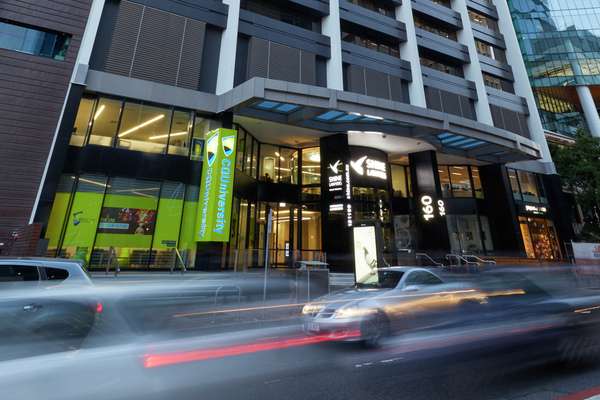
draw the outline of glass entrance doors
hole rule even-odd
[[[535,258],[545,260],[559,260],[561,256],[560,248],[556,232],[552,222],[549,219],[528,217],[519,217],[520,228],[526,252],[528,258]]]
[[[477,215],[447,215],[447,223],[451,247],[451,251],[456,254],[480,254],[484,252],[484,250],[481,238],[481,231],[478,220]]]

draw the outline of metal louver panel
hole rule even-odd
[[[300,70],[301,74],[300,79],[301,79],[301,83],[311,85],[316,85],[316,54],[304,51],[301,51],[300,66]]]
[[[183,42],[177,82],[177,86],[197,90],[199,82],[203,53],[206,27],[206,23],[190,19],[187,19],[185,26],[185,32]]]
[[[248,55],[247,79],[254,77],[260,77],[267,78],[268,70],[268,66],[269,42],[265,40],[254,37],[250,40]]]
[[[144,14],[137,47],[135,53],[131,77],[149,80],[170,85],[175,85],[179,63],[185,18],[177,15],[146,7]]]
[[[270,43],[269,66],[269,78],[271,79],[282,80],[290,82],[300,82],[300,50],[284,45],[272,42]]]
[[[119,11],[113,34],[111,45],[104,64],[104,71],[121,75],[129,76],[131,70],[131,66],[139,31],[143,10],[143,6],[126,1],[122,1],[119,7]]]

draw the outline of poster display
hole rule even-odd
[[[229,129],[220,128],[207,134],[203,157],[203,164],[198,207],[199,213],[196,224],[196,242],[228,242],[230,233],[231,207],[232,201],[237,139],[237,131]]]
[[[600,265],[600,243],[578,243],[572,242],[573,253],[575,260],[576,264]]]
[[[375,226],[356,226],[353,228],[354,246],[355,274],[357,283],[366,284],[377,284],[378,282],[377,247]]]
[[[153,235],[156,218],[156,210],[130,208],[104,207],[101,212],[98,228],[98,233],[128,234],[149,235]]]

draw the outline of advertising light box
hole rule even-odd
[[[368,226],[357,226],[353,227],[355,272],[356,282],[364,284],[374,284],[378,283],[378,274],[377,270],[378,266],[377,241],[376,234],[376,227],[372,225]]]
[[[231,211],[234,179],[237,136],[237,131],[221,128],[208,133],[204,147],[202,176],[201,180],[196,228],[196,241],[203,242],[228,242],[230,234]]]

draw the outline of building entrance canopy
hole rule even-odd
[[[262,78],[253,78],[219,97],[219,111],[233,111],[239,115],[322,131],[334,133],[359,131],[401,136],[421,140],[429,143],[441,152],[471,158],[490,163],[503,163],[536,159],[541,157],[540,147],[533,141],[510,132],[463,118],[407,104],[346,92],[300,84],[290,83]]]

